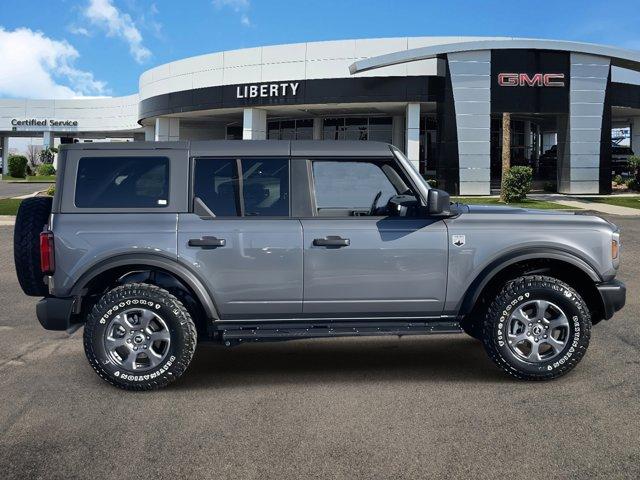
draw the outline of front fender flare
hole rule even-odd
[[[524,251],[515,251],[507,253],[494,260],[479,273],[467,289],[458,309],[459,315],[463,315],[468,314],[476,303],[484,289],[494,277],[506,268],[519,262],[536,259],[547,259],[556,260],[568,263],[578,268],[586,274],[595,283],[601,283],[603,279],[594,267],[588,262],[572,253],[560,249],[550,248],[530,248]]]

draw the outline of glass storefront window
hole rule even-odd
[[[346,117],[344,118],[325,118],[323,121],[323,138],[326,140],[373,140],[391,143],[392,139],[392,117]]]
[[[302,119],[298,120],[277,120],[268,122],[268,140],[311,140],[313,137],[313,119]]]

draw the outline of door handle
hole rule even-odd
[[[343,238],[339,236],[328,236],[324,238],[317,238],[313,240],[313,246],[336,247],[345,247],[350,245],[350,239],[347,238]]]
[[[211,247],[209,248],[223,247],[227,244],[225,239],[220,239],[216,237],[212,236],[203,236],[202,238],[196,239],[190,239],[187,244],[192,247],[199,247],[204,248]]]

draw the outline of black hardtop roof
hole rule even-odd
[[[288,156],[302,157],[306,156],[323,157],[371,157],[392,156],[390,145],[385,143],[369,141],[297,140],[212,140],[210,141],[144,142],[104,142],[68,144],[60,145],[66,150],[87,150],[113,151],[128,150],[190,150],[190,156]]]

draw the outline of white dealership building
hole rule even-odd
[[[424,175],[437,180],[440,187],[459,194],[488,194],[500,184],[501,115],[509,111],[512,125],[511,153],[513,165],[531,165],[537,182],[567,193],[608,193],[612,185],[612,130],[629,132],[631,148],[640,154],[640,52],[577,42],[508,38],[432,37],[345,40],[259,47],[201,55],[158,66],[141,74],[138,92],[125,97],[62,100],[0,99],[0,134],[3,156],[8,152],[8,138],[42,136],[44,146],[67,142],[112,139],[160,141],[219,139],[252,139],[374,140],[392,143],[401,148]]]

